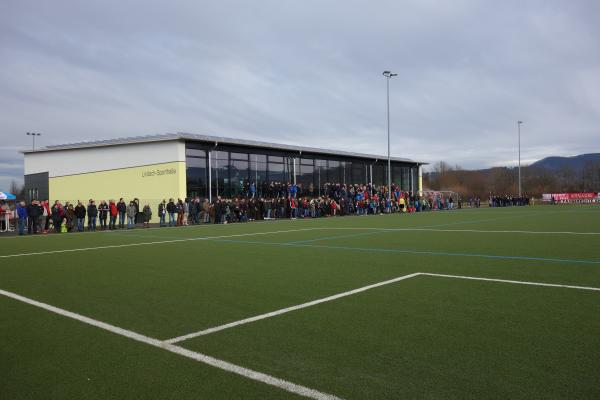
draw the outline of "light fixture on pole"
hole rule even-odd
[[[522,123],[524,122],[519,120],[518,122],[517,120],[518,134],[518,190],[519,198],[523,197],[522,196],[522,191],[521,170],[521,142],[520,144],[521,138],[520,127]]]
[[[41,136],[41,133],[29,132],[25,133],[29,136],[32,136],[32,150],[35,151],[35,137],[37,136]]]
[[[387,171],[388,179],[388,199],[391,204],[391,168],[390,145],[390,113],[389,90],[389,84],[390,78],[397,76],[397,74],[387,70],[382,73],[386,77],[387,85],[387,133],[388,167]]]

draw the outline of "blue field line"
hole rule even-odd
[[[448,223],[433,225],[428,225],[411,227],[407,227],[407,229],[436,228],[449,226],[483,222],[487,222],[499,220],[528,217],[541,215],[541,213],[530,213],[530,214],[514,216],[516,215],[491,218],[467,221],[459,221]],[[341,235],[337,235],[325,237],[320,237],[311,239],[287,242],[285,243],[294,244],[311,243],[326,240],[353,238],[373,235],[394,232],[398,232],[393,230],[380,230],[378,231],[372,231]],[[547,213],[542,214],[547,216]],[[449,212],[455,212],[454,210]]]
[[[452,252],[404,249],[367,248],[360,247],[348,246],[316,245],[288,242],[282,242],[248,241],[229,239],[210,239],[210,241],[229,243],[260,245],[267,245],[285,247],[294,247],[320,249],[344,250],[364,252],[376,252],[398,254],[408,254],[438,256],[463,257],[470,257],[490,259],[510,260],[542,261],[544,262],[582,264],[600,264],[600,260],[563,259],[557,258],[518,256],[510,256],[473,253],[456,253]]]

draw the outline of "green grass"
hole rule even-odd
[[[561,206],[470,210],[451,212],[288,221],[12,238],[0,238],[0,256],[25,253],[52,253],[0,258],[0,288],[148,336],[163,340],[306,302],[415,272],[424,272],[600,287],[600,235],[500,233],[488,231],[573,232],[600,232],[600,208]],[[183,347],[347,399],[433,398],[600,398],[600,292],[421,276],[351,296],[178,343]],[[49,312],[0,295],[0,391],[6,399],[154,398],[161,399],[297,398],[290,393]],[[373,230],[369,228],[433,229],[428,231]]]

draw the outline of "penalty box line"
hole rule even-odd
[[[19,295],[15,293],[0,289],[0,295],[37,307],[68,318],[73,319],[115,334],[173,353],[246,378],[279,388],[292,393],[309,398],[319,400],[343,400],[335,395],[326,393],[310,388],[260,372],[250,369],[219,359],[153,338],[97,320],[60,308]]]
[[[214,333],[239,326],[277,316],[323,303],[328,302],[387,285],[419,276],[425,276],[446,278],[470,280],[525,285],[572,289],[594,291],[600,291],[600,288],[592,287],[525,281],[523,281],[457,275],[417,272],[362,287],[330,296],[263,314],[228,323],[169,339],[163,342],[173,344]]]

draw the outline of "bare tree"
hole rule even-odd
[[[10,193],[14,194],[18,199],[23,198],[24,198],[24,186],[19,184],[14,180],[12,180],[10,184],[9,189]]]

